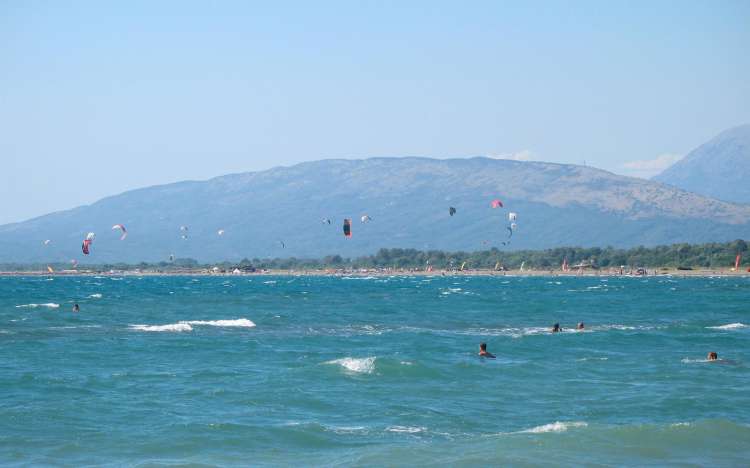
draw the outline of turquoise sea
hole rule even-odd
[[[651,465],[750,466],[750,278],[447,277],[133,277],[0,277],[0,464],[5,465],[323,465],[328,466]],[[478,344],[484,340],[498,360],[477,358]],[[561,334],[547,332],[556,321],[566,329]],[[708,351],[717,351],[721,361],[706,362]],[[581,320],[587,327],[582,333],[571,329]],[[81,305],[80,314],[71,312],[74,301]]]

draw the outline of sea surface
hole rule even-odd
[[[0,465],[249,465],[402,466],[429,465],[474,466],[501,465],[667,465],[750,466],[750,278],[447,277],[100,277],[0,277]],[[476,356],[480,341],[499,357],[493,361]],[[708,351],[717,351],[721,361],[706,362]],[[555,321],[564,327],[564,333],[548,333]],[[585,322],[585,332],[572,330],[577,322]],[[72,313],[72,303],[80,303],[80,313]]]

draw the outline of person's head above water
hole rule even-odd
[[[486,350],[487,346],[486,343],[482,342],[479,346],[480,347],[479,356],[489,358],[495,358],[496,356]]]
[[[553,325],[552,332],[560,332],[561,330],[561,328],[558,322]]]
[[[79,311],[79,306],[76,302],[76,304],[74,304],[73,309],[73,311],[77,311],[75,312]]]
[[[712,351],[708,353],[707,359],[711,361],[716,360],[718,360],[718,355],[717,353]]]
[[[577,325],[577,329],[582,330],[585,328],[585,327],[583,322],[579,322]]]

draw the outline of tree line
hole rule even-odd
[[[288,258],[244,259],[238,262],[201,263],[191,258],[178,258],[171,262],[137,263],[80,264],[77,269],[104,271],[115,270],[170,271],[207,269],[218,268],[225,271],[237,269],[244,271],[268,270],[365,269],[425,269],[429,267],[436,269],[481,269],[518,269],[523,265],[524,269],[545,270],[560,269],[564,260],[572,267],[583,264],[588,268],[618,268],[622,266],[633,268],[725,268],[733,266],[737,254],[746,254],[749,245],[743,240],[720,243],[690,244],[685,243],[651,247],[640,246],[626,249],[610,247],[563,247],[541,250],[504,251],[497,248],[473,252],[432,250],[425,251],[407,248],[382,248],[374,254],[353,258],[331,255],[316,259]],[[0,269],[4,271],[45,271],[49,265],[54,270],[72,269],[69,264],[26,264],[0,263]]]

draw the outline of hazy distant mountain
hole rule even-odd
[[[688,241],[693,242],[731,240],[750,233],[750,207],[710,199],[655,182],[620,176],[590,167],[481,158],[441,160],[418,158],[378,158],[363,160],[324,160],[252,173],[229,175],[199,182],[192,181],[145,188],[102,199],[96,203],[18,223],[0,226],[0,261],[59,261],[74,258],[90,262],[166,260],[170,254],[207,261],[274,256],[312,257],[329,254],[358,255],[372,252],[381,247],[402,247],[476,250],[494,245],[502,249],[539,248],[566,245],[589,246],[633,246]],[[518,212],[518,228],[509,247],[499,244],[506,239],[507,212]],[[80,243],[88,230],[98,233],[90,256],[82,257]],[[341,232],[344,217],[353,218],[353,237],[347,240]],[[111,228],[114,223],[124,223],[130,234],[123,242]],[[489,202],[496,197],[504,201],[505,209],[492,209]],[[181,239],[180,225],[188,225],[188,240]],[[365,225],[359,221],[364,213],[373,219]],[[447,212],[451,205],[459,211],[452,218]],[[330,217],[331,226],[320,221]],[[44,247],[45,238],[53,241]]]
[[[689,153],[686,157],[676,163],[652,179],[669,184],[689,191],[718,199],[743,203],[750,203],[750,125],[743,125],[726,131]]]

